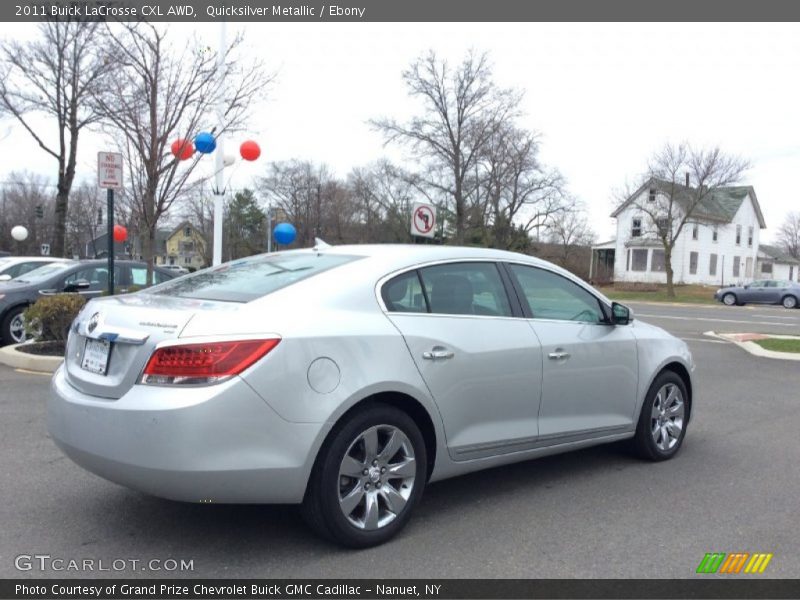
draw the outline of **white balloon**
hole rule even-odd
[[[236,160],[236,156],[233,154],[225,154],[223,159],[223,163],[225,167],[228,167],[234,164]]]
[[[22,241],[26,240],[29,234],[28,230],[23,226],[19,225],[12,228],[11,233],[12,237],[17,241]]]

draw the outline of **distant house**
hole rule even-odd
[[[162,233],[164,241],[163,248],[159,248],[157,243],[156,265],[177,265],[188,268],[200,269],[206,266],[205,254],[207,245],[207,241],[200,231],[188,221],[184,221],[171,231]]]
[[[794,281],[800,282],[800,261],[794,258],[777,246],[762,244],[759,246],[756,274],[756,278],[761,279],[774,279]]]
[[[737,186],[717,189],[703,199],[683,228],[675,243],[671,257],[675,283],[721,285],[746,283],[761,275],[755,271],[759,248],[759,234],[766,226],[753,186]],[[671,184],[651,178],[618,207],[611,216],[617,219],[617,234],[615,240],[593,247],[592,253],[593,279],[600,279],[601,270],[607,274],[613,263],[613,280],[619,282],[665,283],[666,278],[664,249],[651,218],[640,208],[651,203],[656,208]],[[674,201],[673,211],[685,205],[693,188],[677,185]]]
[[[84,249],[84,257],[89,258],[106,258],[108,255],[108,234],[105,232],[86,242]],[[132,250],[134,243],[130,240],[123,242],[114,242],[114,254],[115,258],[130,258],[135,256]]]

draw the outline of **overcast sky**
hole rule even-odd
[[[698,145],[720,145],[725,151],[749,158],[754,165],[745,181],[754,186],[767,221],[766,239],[771,239],[787,211],[800,209],[795,184],[800,167],[800,24],[570,24],[526,23],[504,24],[256,23],[242,26],[249,51],[259,54],[277,74],[276,82],[256,110],[250,129],[264,151],[259,162],[238,167],[233,184],[243,186],[265,169],[265,161],[301,158],[327,163],[338,175],[387,155],[398,159],[397,151],[385,148],[382,137],[368,126],[367,119],[386,115],[401,118],[414,114],[419,106],[407,96],[400,74],[411,61],[430,48],[451,61],[458,61],[469,48],[490,52],[497,84],[525,90],[523,125],[542,133],[542,159],[565,174],[571,192],[588,205],[599,238],[613,237],[615,228],[609,216],[614,191],[644,172],[647,157],[667,141],[687,140]],[[5,179],[10,171],[28,169],[52,177],[56,162],[43,153],[20,127],[7,120],[0,125],[0,179]],[[98,136],[87,136],[80,147],[80,177],[95,178],[96,151],[104,149]],[[218,24],[192,25],[204,44],[217,44]],[[0,24],[0,37],[33,35],[35,26]],[[189,25],[172,27],[177,40],[188,36]],[[225,143],[236,148],[240,137]],[[229,25],[229,37],[237,30]]]

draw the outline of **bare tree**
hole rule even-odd
[[[796,259],[800,259],[800,212],[794,211],[788,213],[783,223],[778,230],[777,239],[779,246],[787,252],[791,256]]]
[[[44,177],[30,172],[12,172],[2,184],[2,192],[0,192],[0,248],[10,250],[19,255],[39,255],[41,244],[50,242],[53,234],[55,195],[52,186],[48,185]],[[10,230],[17,225],[23,225],[28,231],[28,238],[21,242],[11,239]],[[40,206],[41,218],[37,215]]]
[[[55,198],[55,218],[51,250],[56,256],[65,256],[66,222],[69,206],[69,196],[74,182],[80,132],[99,120],[99,114],[89,99],[99,88],[111,65],[98,49],[98,24],[87,22],[49,21],[40,24],[39,38],[28,43],[5,40],[0,45],[0,109],[17,120],[43,150],[58,162],[57,191]],[[31,117],[35,114],[42,114],[48,117],[46,126],[41,127]]]
[[[440,59],[432,51],[417,60],[402,75],[410,95],[421,99],[424,107],[422,114],[405,123],[386,118],[371,121],[372,125],[385,135],[387,142],[397,141],[406,144],[423,164],[420,181],[433,194],[441,195],[447,205],[452,205],[455,218],[455,243],[463,243],[468,228],[469,196],[475,192],[477,182],[474,177],[474,171],[484,149],[500,124],[517,116],[521,95],[516,91],[497,88],[492,79],[492,71],[487,55],[469,52],[460,65],[452,71],[447,61]]]
[[[560,249],[561,266],[569,265],[577,248],[588,246],[595,242],[596,236],[590,225],[587,215],[585,206],[581,202],[573,200],[568,207],[553,216],[549,225],[548,236],[549,242],[557,245]]]
[[[118,66],[112,87],[102,93],[96,94],[94,100],[109,127],[109,134],[121,136],[118,142],[127,160],[128,177],[126,193],[138,219],[144,260],[148,262],[148,280],[151,276],[158,223],[180,196],[187,191],[200,155],[181,163],[170,153],[170,143],[179,138],[190,138],[203,128],[217,135],[243,127],[253,103],[271,80],[259,62],[243,66],[234,59],[243,38],[239,37],[225,50],[224,82],[218,67],[218,57],[199,42],[190,43],[179,51],[170,46],[166,30],[149,23],[129,23],[109,27],[106,32],[108,51]],[[216,121],[212,111],[221,98],[224,105],[224,122],[221,128],[212,126]]]
[[[642,186],[622,202],[617,211],[626,206],[633,206],[646,217],[643,233],[658,240],[663,246],[668,297],[674,297],[672,254],[674,246],[687,222],[706,222],[704,203],[723,188],[736,184],[742,179],[744,172],[750,168],[750,162],[742,158],[724,153],[719,147],[694,149],[687,141],[676,145],[667,144],[650,158],[648,165],[648,173]],[[650,188],[655,191],[652,197],[649,192]]]
[[[348,177],[348,186],[357,220],[360,225],[357,241],[368,242],[411,242],[410,225],[411,207],[415,194],[415,177],[386,160],[382,160],[367,166],[354,169]]]

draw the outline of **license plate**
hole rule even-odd
[[[105,375],[107,371],[110,352],[110,342],[103,339],[87,339],[83,356],[81,367],[89,372]]]

